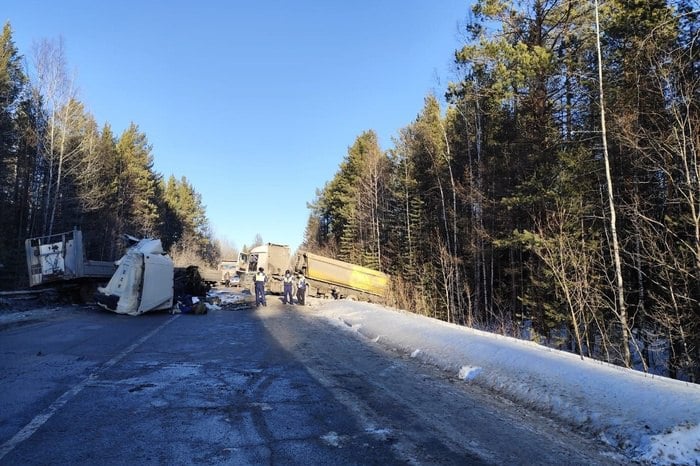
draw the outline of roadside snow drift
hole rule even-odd
[[[415,358],[436,365],[468,383],[474,383],[553,416],[575,427],[598,435],[603,440],[622,449],[632,460],[663,464],[700,464],[700,386],[619,367],[541,346],[535,343],[475,330],[402,311],[390,310],[377,305],[342,300],[323,303],[314,309],[322,316],[373,341],[398,349]]]

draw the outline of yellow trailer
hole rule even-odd
[[[365,267],[307,252],[301,251],[297,256],[295,271],[304,273],[312,288],[310,291],[323,295],[328,293],[336,297],[349,297],[353,295],[367,299],[371,296],[385,299],[388,291],[390,280],[387,274]]]

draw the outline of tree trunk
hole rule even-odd
[[[598,0],[595,0],[596,46],[597,50],[598,72],[600,118],[605,170],[610,217],[609,221],[613,246],[613,257],[615,269],[617,304],[617,314],[621,325],[623,361],[626,367],[630,367],[631,361],[631,356],[629,346],[629,329],[627,319],[627,312],[624,294],[624,288],[620,250],[617,232],[617,223],[612,181],[607,142],[604,100],[602,73],[602,61],[600,41],[599,15]]]

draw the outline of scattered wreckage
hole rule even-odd
[[[126,253],[117,261],[100,261],[88,259],[82,232],[77,227],[73,231],[26,239],[25,244],[26,257],[29,274],[29,285],[33,293],[54,289],[60,293],[77,290],[81,301],[85,303],[95,302],[104,309],[121,314],[138,315],[148,312],[167,310],[171,312],[196,313],[206,313],[205,299],[212,283],[197,266],[175,267],[171,258],[164,251],[160,239],[145,238],[141,239],[127,235],[123,236],[128,246]],[[236,309],[252,305],[253,300],[245,289],[233,300],[229,297],[222,299],[224,307]]]
[[[241,291],[235,292],[213,293],[210,299],[215,305],[234,310],[252,307],[255,302],[251,290],[254,274],[262,266],[268,276],[267,292],[282,293],[282,278],[286,269],[305,274],[309,286],[306,296],[358,299],[374,302],[385,302],[389,293],[390,277],[382,272],[300,250],[292,259],[289,246],[271,243],[259,246],[246,253],[240,253],[237,261],[228,261],[226,270],[212,271],[199,269],[196,265],[178,269],[164,250],[160,239],[145,238],[141,239],[124,234],[129,246],[123,257],[116,262],[88,260],[86,256],[82,233],[76,228],[70,232],[26,240],[26,254],[31,287],[52,286],[78,286],[83,302],[88,302],[92,296],[100,307],[119,314],[136,315],[156,311],[204,313],[206,309],[204,299],[212,286],[223,280],[227,286],[235,281]]]
[[[164,252],[160,239],[132,239],[135,243],[117,263],[118,267],[107,286],[98,288],[96,300],[101,307],[120,314],[139,315],[149,311],[167,310],[173,313],[205,314],[208,310],[204,298],[211,287],[207,280],[201,275],[197,266],[191,266],[184,268],[175,268],[172,259]],[[244,292],[231,303],[230,308],[250,307],[253,303],[249,293]]]

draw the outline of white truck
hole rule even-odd
[[[160,239],[140,238],[123,235],[129,246],[122,258],[117,261],[99,261],[87,259],[82,232],[76,228],[69,232],[27,239],[25,245],[30,287],[55,287],[63,289],[78,289],[83,303],[96,301],[99,306],[116,313],[136,315],[151,311],[172,309],[175,297],[175,271],[173,261],[164,251]],[[206,280],[197,273],[195,277],[185,277],[188,281],[197,279],[197,283],[179,283],[181,291],[192,295],[194,286],[200,289]],[[218,281],[218,273],[214,280]]]
[[[108,310],[121,314],[138,315],[151,311],[172,309],[174,292],[174,267],[172,259],[164,253],[160,239],[141,239],[131,238],[135,243],[118,262],[118,267],[106,287],[99,287],[96,296],[97,304]]]
[[[227,287],[232,286],[238,286],[239,283],[238,278],[239,278],[236,273],[238,269],[238,261],[224,260],[219,263],[218,268],[218,272],[220,275],[220,283]]]
[[[29,276],[29,287],[54,286],[79,289],[81,301],[86,302],[90,301],[99,284],[104,284],[110,279],[117,268],[114,261],[99,261],[87,259],[85,249],[82,232],[75,227],[72,231],[45,236],[30,238],[25,240],[25,250]]]

